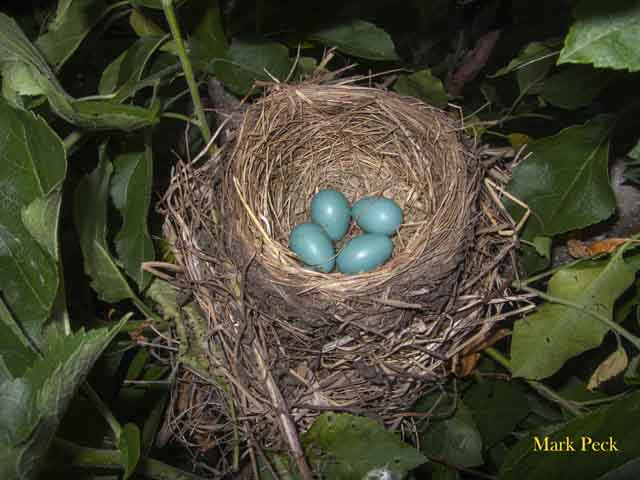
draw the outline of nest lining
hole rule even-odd
[[[457,353],[490,334],[492,323],[486,318],[499,316],[508,302],[500,299],[511,276],[515,235],[500,235],[506,226],[515,226],[483,179],[487,174],[472,151],[462,143],[459,121],[415,99],[342,81],[325,84],[274,85],[261,100],[249,106],[235,138],[203,166],[180,164],[165,201],[166,229],[182,273],[176,277],[175,284],[192,292],[206,320],[209,374],[224,378],[224,389],[214,377],[208,385],[208,397],[219,397],[213,418],[220,419],[220,405],[235,404],[233,411],[221,412],[229,419],[241,417],[246,435],[272,447],[285,446],[298,458],[301,454],[295,431],[304,430],[321,411],[334,410],[375,415],[389,423],[404,417],[407,409],[428,388],[444,380]],[[336,188],[352,202],[363,196],[381,194],[395,199],[405,212],[405,222],[396,238],[393,258],[374,272],[359,275],[325,274],[305,269],[287,247],[287,237],[294,225],[308,221],[311,196],[321,188]],[[183,430],[202,424],[205,412],[188,422],[181,412]],[[346,238],[359,232],[354,225]]]

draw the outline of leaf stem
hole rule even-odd
[[[85,382],[82,387],[83,390],[95,407],[103,417],[110,427],[116,439],[119,439],[122,428],[120,424],[110,409],[102,400],[88,382]]]
[[[174,119],[179,120],[181,120],[187,123],[190,123],[196,126],[200,127],[200,122],[182,114],[173,112],[166,112],[161,114],[161,117]]]
[[[135,294],[132,294],[131,299],[132,301],[140,311],[143,314],[148,318],[153,320],[155,325],[161,325],[165,322],[154,312],[151,309],[146,303]]]
[[[630,392],[626,391],[609,397],[591,400],[577,402],[573,402],[577,405],[584,406],[595,406],[604,404],[616,401],[627,396]]]
[[[541,382],[536,380],[524,379],[531,387],[542,396],[564,408],[575,416],[581,416],[585,414],[572,402],[562,397],[556,392]],[[493,347],[490,347],[482,351],[487,355],[498,363],[511,373],[511,364],[509,359]]]
[[[584,258],[580,258],[570,262],[559,265],[553,268],[527,278],[528,279],[514,281],[512,284],[513,287],[517,289],[522,289],[526,286],[537,281],[552,275],[557,272],[563,269],[572,267],[588,259]]]
[[[67,457],[67,465],[78,468],[89,468],[94,469],[98,467],[110,469],[123,470],[124,468],[121,462],[121,453],[116,450],[99,449],[95,448],[81,446],[76,444],[56,437],[53,442],[54,446],[62,450]],[[137,467],[136,472],[153,480],[205,480],[203,477],[178,469],[172,466],[147,457],[141,457]]]
[[[198,119],[199,125],[205,144],[207,144],[211,138],[211,133],[208,125],[206,119],[202,105],[197,83],[195,79],[191,63],[188,57],[177,20],[173,3],[173,0],[162,0],[162,6],[174,40],[176,44],[177,50],[194,105],[196,115]]]

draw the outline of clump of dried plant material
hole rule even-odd
[[[203,317],[190,336],[200,358],[196,398],[210,399],[210,410],[189,404],[189,412],[173,411],[174,418],[188,418],[202,443],[233,439],[255,458],[264,460],[264,447],[286,451],[294,458],[304,478],[311,478],[299,436],[322,411],[335,411],[370,415],[395,428],[412,417],[411,406],[426,389],[442,383],[461,357],[491,337],[496,323],[510,314],[508,286],[515,271],[512,263],[518,229],[501,204],[508,172],[477,154],[474,143],[464,137],[462,122],[456,116],[427,105],[417,99],[358,84],[358,79],[314,79],[295,85],[276,83],[244,111],[241,123],[223,147],[204,161],[179,163],[164,203],[165,231],[176,259],[171,276],[174,285],[192,296]],[[383,195],[394,199],[405,212],[405,222],[394,239],[394,257],[378,269],[361,275],[325,274],[305,269],[286,245],[292,226],[308,220],[310,199],[322,187],[341,191],[352,201],[367,195]],[[211,427],[212,434],[203,440],[203,422],[227,425],[223,433]],[[190,430],[182,422],[180,432]]]

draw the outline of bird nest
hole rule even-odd
[[[375,416],[390,425],[410,416],[410,407],[426,389],[445,380],[458,358],[488,337],[496,320],[503,318],[516,238],[515,226],[499,201],[507,176],[493,165],[483,164],[455,116],[416,100],[380,89],[360,86],[348,79],[321,83],[311,81],[295,85],[273,84],[260,99],[248,106],[231,140],[203,163],[181,163],[177,168],[164,204],[166,232],[176,257],[174,284],[192,294],[203,316],[202,324],[193,326],[202,369],[183,374],[198,384],[200,406],[173,410],[176,430],[200,432],[200,444],[214,445],[227,432],[244,437],[250,444],[289,449],[304,470],[298,432],[304,431],[321,411],[338,411]],[[362,274],[322,273],[305,268],[287,246],[288,235],[296,224],[308,221],[311,196],[323,187],[339,190],[352,202],[364,196],[383,195],[394,199],[404,211],[404,223],[394,238],[393,258],[376,270]],[[219,431],[198,428],[213,423],[220,426]],[[359,231],[353,225],[345,241]]]

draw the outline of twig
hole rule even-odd
[[[277,414],[282,431],[289,444],[289,447],[298,467],[301,476],[303,480],[313,480],[313,475],[306,459],[298,437],[297,429],[289,413],[286,402],[264,360],[264,356],[257,344],[254,348],[255,358],[266,384],[269,395],[277,411]]]

